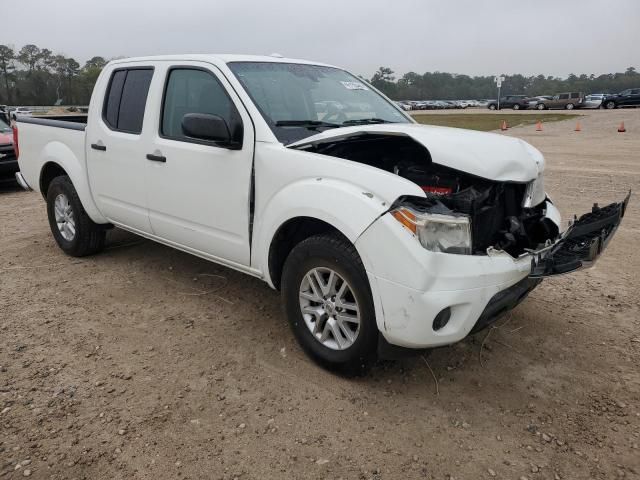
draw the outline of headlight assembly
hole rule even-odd
[[[425,249],[435,252],[454,254],[472,254],[471,224],[470,219],[467,215],[447,215],[418,212],[408,207],[402,206],[390,212],[394,218],[414,235]]]

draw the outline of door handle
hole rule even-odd
[[[157,162],[166,163],[166,159],[167,160],[165,156],[152,154],[147,154],[146,157],[148,160]]]
[[[107,149],[108,148],[104,145],[101,145],[97,144],[93,143],[95,144],[91,144],[91,148],[95,150],[102,151],[106,151]]]

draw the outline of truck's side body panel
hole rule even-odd
[[[34,123],[23,123],[19,121],[19,130],[21,138],[28,140],[20,142],[20,154],[19,161],[21,173],[31,188],[40,192],[40,180],[43,169],[49,163],[57,165],[66,172],[75,186],[84,208],[93,221],[97,223],[107,223],[107,219],[102,214],[95,203],[90,189],[85,160],[85,132],[74,128],[60,128]],[[44,196],[47,192],[42,192]]]

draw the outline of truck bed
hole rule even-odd
[[[28,185],[36,191],[40,191],[40,179],[43,169],[48,163],[53,162],[64,168],[68,175],[76,180],[74,184],[81,185],[86,184],[85,160],[85,131],[87,124],[87,115],[63,115],[55,116],[17,117],[17,125],[19,142],[19,164],[20,170]]]

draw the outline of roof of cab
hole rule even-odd
[[[126,58],[114,60],[108,63],[117,64],[150,61],[188,61],[221,62],[225,63],[236,62],[260,62],[283,63],[291,63],[336,67],[332,65],[319,62],[297,59],[288,58],[272,55],[254,55],[232,54],[176,54],[172,55],[166,55]]]

